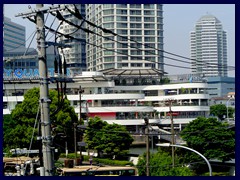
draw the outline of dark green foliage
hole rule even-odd
[[[160,83],[165,84],[169,84],[170,83],[170,79],[168,78],[164,78],[160,80]]]
[[[84,139],[87,144],[87,148],[90,149],[94,149],[98,151],[98,152],[102,152],[106,153],[110,155],[115,155],[116,158],[121,158],[128,153],[129,148],[131,144],[133,141],[133,139],[124,126],[123,126],[116,124],[109,124],[103,121],[98,117],[94,117],[89,120],[89,123],[87,129],[86,128]]]
[[[225,120],[223,119],[227,118],[227,110],[228,112],[228,117],[231,118],[233,117],[233,114],[235,110],[233,109],[235,108],[229,107],[228,106],[228,111],[226,105],[222,104],[217,104],[215,105],[210,106],[210,114],[211,114],[218,117],[221,120]]]
[[[172,168],[172,158],[170,154],[169,156],[169,153],[160,150],[156,153],[152,154],[150,154],[150,159],[149,163],[150,169],[149,167],[150,176],[192,176],[193,174],[193,172],[188,168],[183,165],[179,164],[178,158],[176,156],[175,161],[175,166],[176,167]],[[137,166],[139,175],[142,176],[146,176],[146,154],[142,154],[144,155],[140,156]]]
[[[40,115],[39,98],[39,88],[34,88],[27,91],[24,96],[24,101],[16,106],[16,108],[12,111],[11,115],[4,116],[4,133],[4,139],[3,143],[4,149],[19,148],[29,148],[33,131],[34,130],[34,136],[32,145],[31,149],[38,149],[41,142],[37,141],[36,139],[38,132],[38,123],[40,119]],[[59,101],[58,94],[56,90],[49,90],[49,98],[51,99],[50,108],[50,114],[52,114],[50,117],[52,130],[52,134],[54,138],[53,141],[54,142],[53,146],[61,151],[63,151],[65,147],[65,140],[68,141],[69,149],[73,149],[73,122],[77,122],[78,119],[73,107],[70,106],[70,102],[66,99]],[[66,139],[63,139],[59,134],[65,135]],[[35,129],[33,129],[35,124],[36,117],[37,117],[37,121]],[[60,106],[60,110],[56,112],[56,109]],[[38,118],[37,116],[38,112]]]
[[[105,159],[101,158],[93,158],[93,162],[97,163],[98,164],[107,165],[124,166],[128,165],[129,166],[133,166],[133,163],[128,161],[120,160]]]
[[[123,166],[127,166],[125,165],[132,166],[133,166],[133,163],[129,161],[123,160],[110,159],[102,158],[93,157],[93,163],[95,164],[108,165]],[[69,153],[67,157],[69,159],[75,159],[75,153]],[[88,162],[89,160],[89,156],[85,155],[83,155],[83,157],[84,161]],[[61,158],[65,158],[66,156],[65,152],[64,154],[63,152],[60,156]]]
[[[187,146],[197,151],[203,155],[208,159],[216,159],[224,161],[229,160],[235,158],[235,132],[229,128],[227,123],[223,123],[219,121],[215,118],[198,117],[198,118],[189,123],[184,129],[181,133],[181,137],[187,142]],[[196,164],[192,167],[199,172],[196,173],[202,173],[207,168],[206,164],[200,156],[195,153],[188,151],[180,150],[179,153],[182,153],[183,159],[182,157],[182,161],[186,163],[197,162],[202,162],[200,163],[194,163]]]

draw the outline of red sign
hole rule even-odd
[[[180,114],[177,112],[172,112],[172,117],[173,116],[178,116]],[[171,113],[167,113],[167,116],[170,116],[171,114]]]

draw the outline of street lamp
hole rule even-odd
[[[234,99],[234,96],[228,96],[229,98],[227,102],[227,121],[229,121],[228,108],[228,104],[231,99]]]
[[[202,154],[195,150],[188,147],[175,144],[174,145],[169,143],[163,143],[159,144],[156,144],[156,146],[166,147],[170,147],[169,146],[182,148],[192,151],[201,156],[206,162],[208,166],[209,170],[209,176],[212,176],[212,170],[211,166],[209,162],[206,158],[206,156],[205,158]]]

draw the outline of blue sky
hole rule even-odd
[[[235,4],[163,4],[164,18],[164,50],[179,55],[190,58],[190,31],[194,30],[194,26],[200,17],[207,14],[211,14],[218,18],[222,22],[223,28],[227,33],[228,53],[228,66],[235,66]],[[4,5],[4,12],[6,16],[12,18],[12,21],[26,26],[26,37],[28,38],[35,30],[35,25],[28,20],[20,17],[15,17],[16,14],[28,11],[29,4],[20,4],[16,5],[10,4],[12,5]],[[177,68],[169,66],[165,66],[165,70],[170,74],[175,74],[190,73],[190,69]],[[165,63],[174,65],[177,63],[168,59],[165,59]],[[235,77],[235,71],[229,71],[228,76]],[[34,37],[31,47],[36,47],[35,39]],[[188,64],[178,63],[178,65],[183,66],[189,66]],[[30,4],[31,8],[34,9],[35,8],[35,4]],[[30,38],[27,43],[31,43],[31,38]],[[46,22],[50,25],[51,21]]]

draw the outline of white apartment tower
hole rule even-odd
[[[62,59],[64,59],[64,57],[66,61],[67,67],[71,72],[71,74],[77,75],[82,73],[82,71],[86,71],[86,43],[85,45],[86,36],[84,31],[76,27],[75,27],[64,21],[63,22],[59,22],[61,23],[59,29],[60,32],[66,35],[69,35],[75,39],[66,38],[62,36],[61,35],[59,39],[56,39],[66,45],[70,45],[71,47],[64,48],[58,52],[62,55]],[[82,23],[83,20],[78,19],[77,17],[72,14],[69,10],[66,10],[62,12],[62,14],[63,18],[79,26],[84,27],[86,23]],[[79,12],[82,16],[84,19],[85,17],[85,4],[75,4]],[[74,6],[70,4],[66,6],[73,12],[75,12],[75,8]],[[67,5],[62,5],[65,6]]]
[[[226,32],[223,30],[221,22],[217,18],[212,15],[207,14],[201,17],[197,22],[195,26],[195,30],[190,33],[191,35],[190,46],[191,50],[192,68],[192,73],[198,73],[203,74],[207,77],[220,76],[224,77],[227,76],[227,41]]]
[[[88,29],[95,32],[93,33],[87,33],[86,45],[87,57],[87,67],[89,71],[98,71],[112,68],[117,69],[134,69],[155,68],[164,71],[163,62],[163,12],[161,4],[86,4],[86,19],[95,25],[86,24]],[[100,28],[104,28],[111,31],[110,33],[105,32]]]

